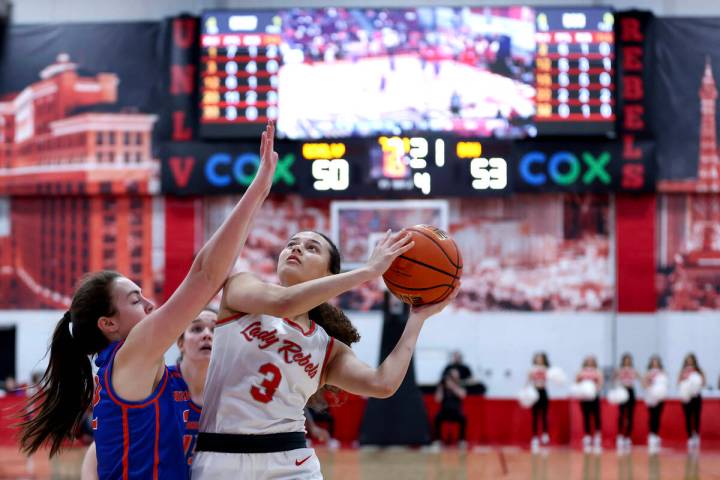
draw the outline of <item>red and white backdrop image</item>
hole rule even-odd
[[[667,310],[690,311],[715,310],[720,309],[720,194],[670,194],[660,196],[658,207],[658,261],[657,280],[659,308]]]
[[[610,238],[608,230],[608,197],[585,195],[522,195],[509,198],[474,200],[461,200],[453,205],[450,232],[460,247],[464,260],[463,285],[457,301],[459,307],[473,311],[496,310],[545,311],[602,311],[610,309],[614,292],[610,253]]]
[[[145,196],[55,196],[51,197],[13,197],[0,200],[0,244],[0,309],[68,309],[76,283],[84,273],[106,269],[119,271],[138,284],[149,297],[160,302],[164,273],[164,219],[162,199]]]
[[[327,234],[330,230],[329,221],[329,203],[325,201],[315,201],[304,199],[298,196],[289,196],[285,197],[270,197],[263,205],[253,221],[252,229],[234,269],[235,272],[250,271],[258,275],[267,281],[277,282],[276,271],[277,257],[292,235],[300,231],[313,230]],[[240,198],[239,196],[223,196],[221,197],[207,197],[202,200],[203,221],[195,224],[202,229],[195,234],[200,237],[201,243],[196,242],[196,246],[205,242],[227,217]]]
[[[274,281],[277,256],[292,234],[302,230],[317,230],[333,236],[341,251],[345,268],[357,266],[366,260],[374,241],[389,228],[396,230],[419,223],[435,224],[449,231],[461,249],[464,261],[463,286],[456,303],[457,308],[478,312],[492,310],[536,311],[606,311],[611,308],[614,291],[608,222],[609,201],[607,196],[558,195],[524,195],[508,198],[399,202],[344,201],[340,202],[312,201],[293,196],[271,198],[262,208],[255,220],[245,248],[236,265],[236,269],[253,271],[269,281]],[[351,310],[370,310],[382,307],[383,287],[379,281],[366,284],[339,298],[339,306]],[[205,198],[201,238],[208,239],[235,203],[236,197]]]

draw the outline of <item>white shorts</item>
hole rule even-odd
[[[319,460],[311,447],[286,451],[269,453],[246,454],[210,452],[204,451],[196,452],[193,458],[191,476],[192,480],[216,480],[235,479],[256,480],[323,480]]]

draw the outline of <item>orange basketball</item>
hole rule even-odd
[[[390,291],[403,302],[416,306],[440,302],[446,299],[457,287],[462,274],[463,264],[461,254],[455,243],[446,232],[436,227],[428,225],[416,225],[405,230],[410,233],[415,244],[411,249],[396,259],[382,277]]]

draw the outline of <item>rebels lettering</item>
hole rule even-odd
[[[319,363],[311,363],[312,356],[304,351],[301,345],[289,340],[283,340],[276,351],[287,364],[296,364],[304,370],[310,378],[315,378],[319,370]],[[258,339],[257,347],[263,351],[280,342],[276,329],[268,330],[263,330],[261,321],[256,321],[245,327],[241,332],[242,336],[251,343]]]
[[[304,370],[310,378],[314,378],[318,371],[318,364],[314,364],[310,362],[311,358],[310,354],[305,354],[301,346],[296,343],[289,340],[283,340],[283,345],[278,349],[278,353],[283,354],[284,361],[289,364],[296,363],[304,368]]]
[[[636,190],[644,188],[646,174],[643,162],[644,155],[642,150],[636,141],[644,132],[646,128],[644,103],[645,93],[642,74],[645,54],[644,39],[644,25],[641,19],[630,15],[621,18],[619,24],[620,32],[622,60],[621,64],[622,86],[624,103],[623,108],[623,121],[620,126],[620,137],[623,145],[622,156],[624,163],[621,172],[621,188],[629,190]]]
[[[255,339],[259,339],[259,343],[258,347],[263,350],[266,349],[279,341],[276,329],[270,330],[262,330],[261,326],[261,322],[257,321],[247,326],[241,333],[250,343]]]

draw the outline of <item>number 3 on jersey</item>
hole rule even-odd
[[[259,372],[265,376],[265,377],[260,386],[253,386],[250,391],[251,394],[254,399],[262,403],[267,403],[271,401],[280,383],[282,376],[280,369],[275,365],[271,363],[266,363],[260,367]]]

